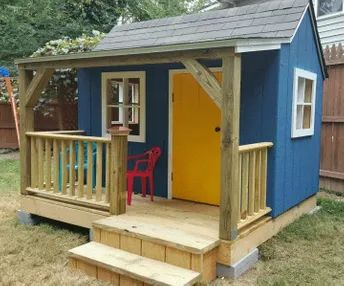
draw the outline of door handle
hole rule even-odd
[[[215,132],[217,132],[217,133],[221,131],[221,128],[217,126],[216,128],[215,126]]]

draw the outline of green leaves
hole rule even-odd
[[[93,30],[92,35],[88,36],[89,35],[83,35],[74,39],[68,37],[64,37],[60,39],[56,40],[52,40],[48,42],[42,47],[40,48],[32,54],[32,57],[45,56],[50,56],[68,54],[89,51],[93,49],[100,41],[105,35],[105,34],[95,30]]]

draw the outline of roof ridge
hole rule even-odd
[[[94,51],[147,47],[159,47],[173,45],[193,44],[199,42],[210,41],[241,39],[285,39],[280,41],[288,42],[292,37],[301,19],[309,0],[272,0],[267,2],[254,4],[238,7],[209,11],[201,13],[183,15],[140,22],[119,26],[115,26],[101,42],[97,46]]]
[[[225,16],[238,16],[246,14],[244,13],[238,14],[238,11],[249,11],[250,15],[256,12],[270,11],[278,9],[281,10],[286,9],[290,9],[295,3],[303,1],[304,2],[309,0],[272,0],[265,2],[252,4],[222,9],[212,10],[203,12],[199,12],[188,14],[183,14],[183,15],[167,17],[135,22],[121,25],[114,26],[112,30],[123,31],[128,31],[136,29],[141,29],[149,27],[153,27],[155,25],[148,25],[153,23],[157,24],[163,20],[164,23],[163,26],[168,26],[176,23],[172,20],[180,19],[181,21],[184,17],[184,21],[179,22],[179,24],[186,23],[187,18],[193,18],[193,20],[188,22],[196,22],[199,20],[207,20],[207,18],[220,18],[222,14]],[[278,6],[271,5],[272,3],[279,4]],[[217,17],[208,17],[211,15],[217,15]],[[268,9],[264,11],[263,7],[267,7]],[[292,3],[292,5],[285,5],[288,3]],[[125,28],[130,27],[130,30]]]

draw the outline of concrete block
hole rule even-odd
[[[17,218],[19,222],[20,223],[26,225],[36,225],[40,223],[41,219],[40,217],[24,211],[22,210],[18,210],[16,214]]]
[[[259,258],[259,252],[257,248],[255,248],[255,249],[236,263],[230,266],[219,264],[217,264],[217,275],[218,277],[222,277],[236,279],[254,266],[257,262]]]
[[[89,241],[93,241],[93,229],[91,229],[93,228],[89,229]]]

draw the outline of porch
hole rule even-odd
[[[180,200],[171,200],[155,197],[154,202],[147,199],[140,199],[136,195],[131,207],[126,205],[126,190],[122,187],[126,185],[125,171],[127,167],[127,134],[119,132],[113,134],[111,138],[84,136],[85,131],[77,131],[39,132],[27,132],[26,134],[30,148],[29,156],[30,166],[30,171],[29,175],[30,183],[26,188],[26,197],[48,200],[65,206],[78,207],[106,216],[128,213],[127,215],[152,213],[156,212],[163,215],[165,207],[171,212],[175,211],[180,214],[180,219],[188,219],[184,214],[189,214],[193,217],[201,219],[203,214],[213,218],[212,222],[213,236],[219,237],[219,230],[220,208],[216,206]],[[239,231],[267,214],[272,210],[266,205],[268,149],[272,147],[273,143],[255,143],[257,144],[239,146],[239,179],[238,200],[236,204],[238,218],[236,227]],[[63,222],[75,224],[67,212]],[[90,228],[93,222],[90,216],[90,221],[81,225]],[[47,215],[33,209],[29,209],[33,213],[43,216]],[[87,210],[84,217],[87,221]]]

